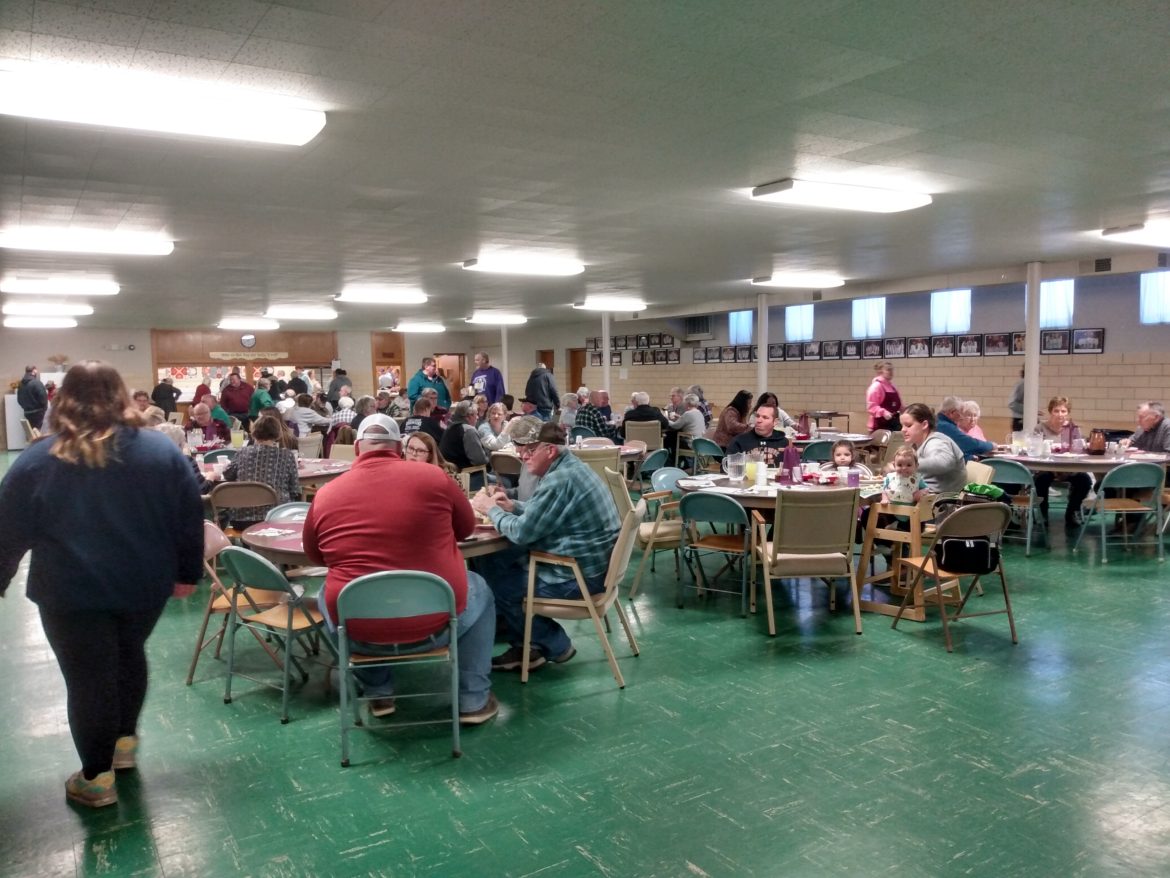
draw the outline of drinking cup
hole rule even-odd
[[[849,469],[846,481],[847,487],[860,487],[861,474],[859,470]]]
[[[744,473],[749,481],[755,482],[759,462],[754,460],[748,460],[744,466]]]

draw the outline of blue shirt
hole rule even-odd
[[[513,543],[535,550],[575,558],[586,580],[606,573],[620,526],[615,501],[607,486],[593,470],[565,448],[542,477],[536,490],[528,501],[514,503],[514,513],[509,513],[496,506],[487,512],[496,529]],[[537,578],[550,583],[564,581],[567,577],[566,569],[540,565]]]
[[[976,439],[965,433],[946,415],[939,413],[937,417],[937,431],[951,439],[959,447],[965,461],[973,460],[976,456],[990,454],[995,448],[993,443]]]

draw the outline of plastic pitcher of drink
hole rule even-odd
[[[245,437],[245,432],[242,430],[231,430],[231,444],[233,448],[243,448]]]
[[[735,453],[724,457],[721,464],[723,470],[732,481],[741,481],[745,478],[746,472],[747,456],[743,453]]]

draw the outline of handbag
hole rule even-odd
[[[941,540],[936,548],[937,564],[939,568],[951,573],[971,575],[984,575],[994,572],[999,567],[999,547],[987,537],[975,537],[973,538],[948,538]]]

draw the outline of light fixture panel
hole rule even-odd
[[[752,199],[778,202],[789,205],[883,213],[900,212],[932,204],[932,196],[924,193],[898,191],[849,184],[809,181],[790,178],[755,187],[751,193]]]

